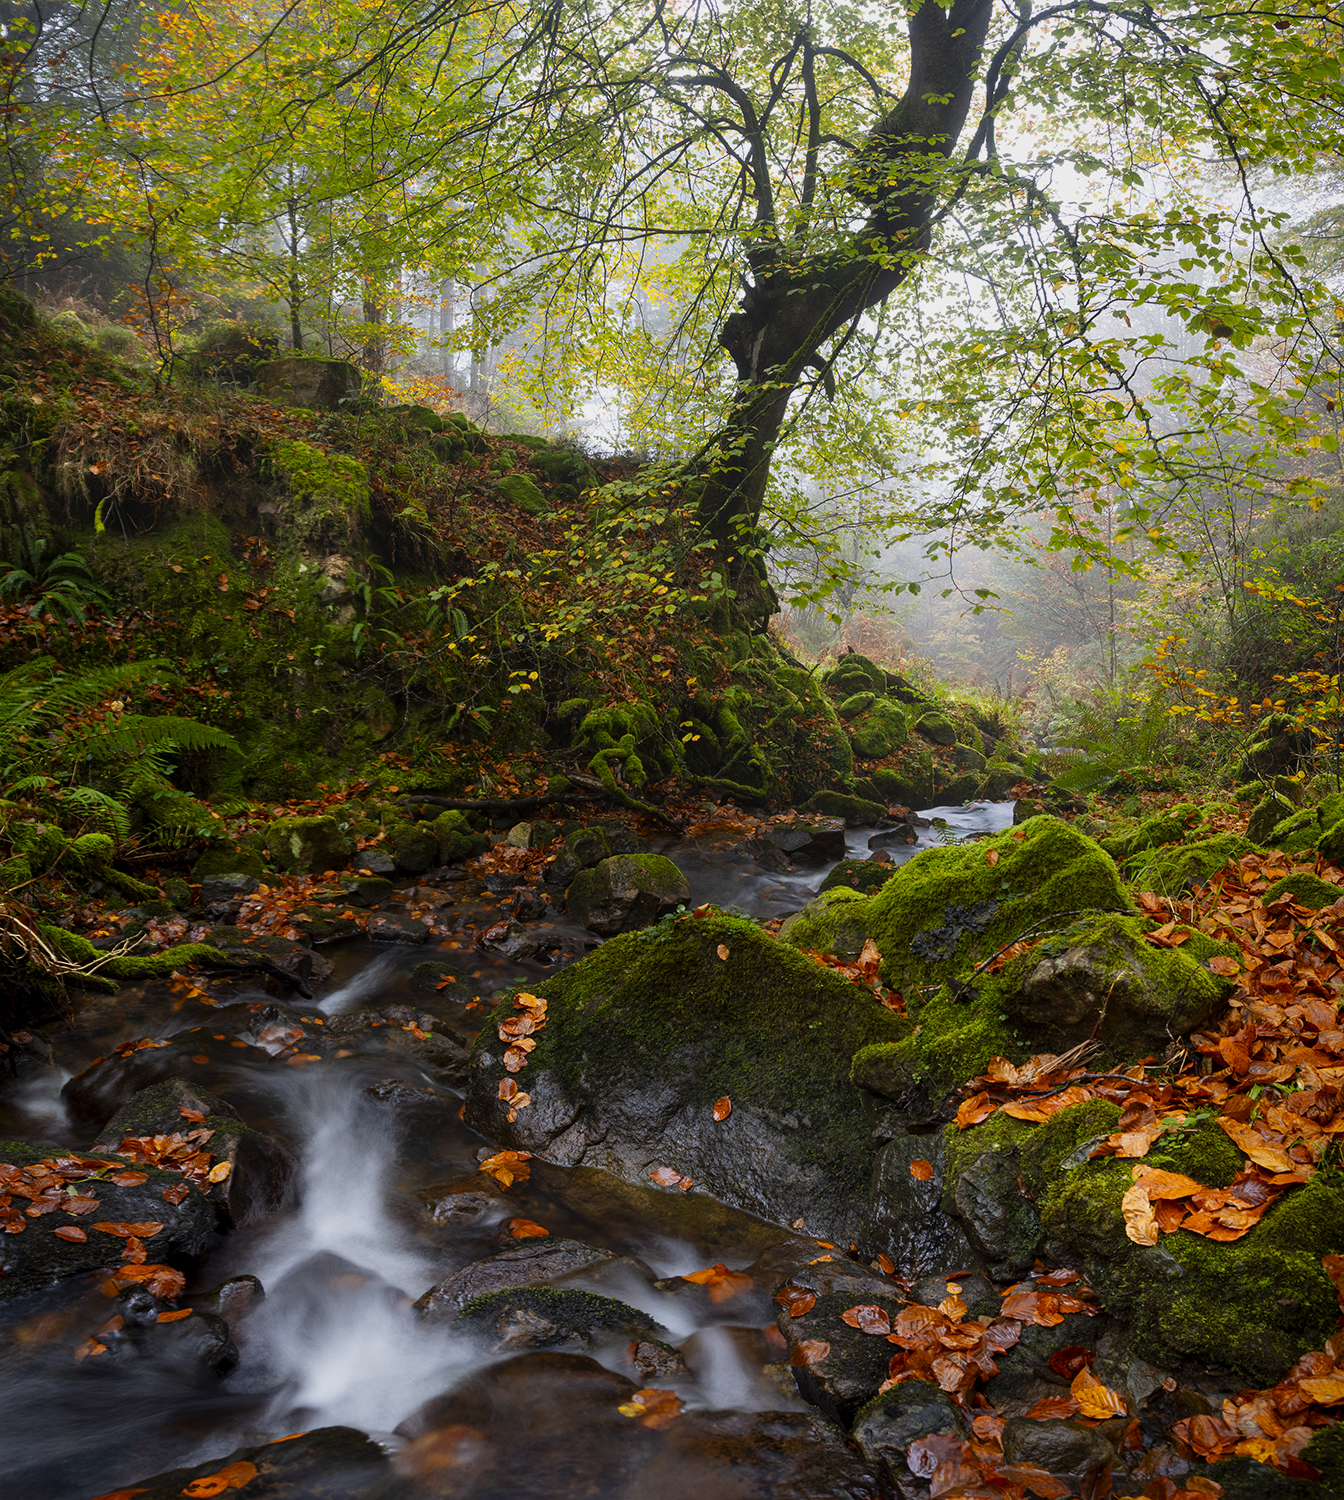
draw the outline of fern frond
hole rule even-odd
[[[226,732],[193,720],[168,716],[148,716],[124,714],[113,725],[104,725],[73,736],[68,744],[78,756],[93,755],[95,759],[148,753],[216,749],[238,752],[240,748],[235,738]]]

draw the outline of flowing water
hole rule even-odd
[[[625,1257],[600,1288],[649,1314],[684,1353],[688,1369],[672,1382],[689,1410],[782,1412],[803,1410],[763,1333],[773,1319],[768,1293],[757,1286],[718,1305],[679,1277],[714,1264],[745,1268],[785,1232],[695,1195],[635,1194],[591,1171],[542,1167],[501,1197],[496,1208],[449,1228],[427,1224],[414,1193],[471,1173],[493,1148],[460,1122],[460,1101],[408,1054],[357,1055],[292,1069],[253,1047],[223,1054],[196,1081],[238,1108],[248,1123],[285,1141],[299,1162],[283,1208],[257,1224],[220,1237],[190,1270],[187,1297],[242,1275],[258,1278],[265,1298],[232,1322],[238,1364],[221,1377],[146,1345],[77,1362],[76,1349],[110,1314],[98,1274],[0,1302],[0,1489],[7,1500],[82,1500],[174,1466],[221,1457],[242,1446],[336,1424],[361,1429],[396,1452],[407,1440],[394,1430],[429,1399],[469,1383],[507,1357],[421,1317],[414,1300],[447,1274],[516,1242],[500,1236],[506,1219],[527,1218],[564,1237]],[[464,944],[393,948],[359,941],[331,951],[337,969],[314,1001],[279,1000],[255,985],[234,983],[221,1004],[260,1003],[310,1024],[408,1002],[445,1032],[468,1040],[485,1011],[465,1003],[519,979],[539,983],[546,971],[536,964],[513,964]],[[120,1043],[211,1026],[219,1013],[162,985],[146,985],[86,1005],[71,1030],[51,1033],[55,1063],[0,1085],[0,1135],[53,1148],[88,1151],[94,1132],[69,1117],[60,1091],[67,1080]],[[826,871],[765,874],[726,836],[663,846],[688,877],[693,897],[763,918],[796,910],[814,894]],[[1011,823],[1011,803],[926,810],[960,838],[997,831]],[[504,901],[452,886],[465,932],[497,919]],[[415,980],[412,970],[431,957],[451,965],[457,981],[440,991]],[[562,950],[578,957],[592,937],[557,917],[547,925]],[[390,1078],[423,1092],[398,1105],[367,1092]],[[587,1351],[608,1367],[630,1373],[615,1345]],[[940,838],[932,825],[915,846],[890,850],[897,863]],[[864,857],[873,829],[848,833],[850,855]]]

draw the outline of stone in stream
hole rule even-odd
[[[827,864],[845,857],[846,844],[843,826],[838,819],[830,819],[820,823],[797,823],[789,825],[777,825],[768,829],[765,836],[769,843],[786,854],[795,862],[812,865]]]
[[[578,1241],[546,1237],[528,1241],[516,1248],[470,1264],[451,1273],[426,1291],[414,1305],[429,1322],[454,1318],[467,1303],[480,1296],[500,1291],[543,1285],[561,1276],[588,1268],[613,1258],[610,1252]]]
[[[122,1290],[111,1308],[113,1322],[121,1325],[109,1327],[106,1320],[92,1337],[104,1346],[105,1354],[94,1356],[107,1362],[105,1368],[152,1365],[164,1372],[189,1380],[229,1373],[238,1363],[238,1354],[226,1319],[194,1304],[184,1311],[171,1300],[155,1297],[142,1285]]]
[[[888,1391],[876,1396],[860,1409],[855,1418],[852,1434],[853,1441],[866,1458],[883,1473],[893,1488],[911,1475],[905,1454],[916,1439],[936,1434],[962,1436],[966,1430],[964,1420],[938,1385],[921,1380],[901,1381]]]
[[[691,892],[685,877],[671,860],[655,854],[623,854],[604,859],[591,869],[580,871],[566,891],[566,910],[571,918],[599,936],[609,937],[647,927],[689,902]]]
[[[527,1286],[486,1293],[467,1302],[451,1321],[452,1330],[482,1340],[489,1354],[514,1353],[530,1350],[560,1348],[579,1350],[666,1335],[667,1331],[641,1311],[622,1301],[573,1287]]]
[[[361,1500],[371,1497],[389,1472],[385,1450],[360,1430],[335,1425],[224,1453],[202,1462],[137,1480],[124,1492],[138,1500],[182,1500],[183,1494],[243,1494],[247,1500]],[[198,1481],[210,1480],[224,1474],[226,1488],[190,1488]]]
[[[397,1430],[411,1441],[392,1463],[405,1488],[396,1491],[396,1500],[563,1500],[689,1500],[877,1500],[884,1490],[871,1467],[860,1460],[829,1423],[803,1412],[682,1411],[665,1422],[648,1423],[639,1416],[635,1383],[581,1355],[538,1351],[491,1366],[452,1391],[427,1403]]]
[[[508,1210],[506,1190],[488,1174],[474,1172],[440,1184],[419,1189],[411,1195],[412,1211],[421,1224],[438,1229],[466,1228],[501,1218]]]
[[[530,889],[523,889],[516,894],[510,906],[511,915],[520,923],[534,922],[544,918],[549,908],[545,899],[541,894]]]
[[[414,945],[426,942],[429,936],[429,927],[424,923],[406,913],[376,913],[368,919],[367,936],[371,941]]]
[[[162,1136],[202,1129],[213,1132],[203,1148],[213,1156],[212,1170],[227,1162],[228,1169],[222,1180],[209,1184],[206,1191],[220,1218],[222,1227],[240,1228],[269,1217],[281,1207],[296,1166],[292,1153],[275,1138],[246,1126],[232,1107],[204,1089],[172,1077],[136,1092],[108,1123],[91,1150],[116,1155],[123,1139]]]
[[[1097,1483],[1115,1461],[1116,1450],[1100,1431],[1080,1422],[1009,1417],[1002,1434],[1003,1456],[1009,1464],[1034,1464],[1057,1478],[1067,1481],[1083,1493],[1094,1492]]]
[[[881,864],[859,859],[846,859],[839,862],[824,878],[819,889],[823,893],[837,887],[846,887],[868,895],[879,889],[892,876],[893,870]]]
[[[831,954],[847,962],[856,961],[869,937],[868,917],[871,907],[863,892],[840,886],[821,894],[785,921],[779,931],[779,940],[801,950],[812,950]]]
[[[67,1278],[120,1265],[128,1236],[95,1226],[108,1223],[129,1230],[134,1224],[147,1226],[141,1238],[152,1264],[161,1264],[171,1257],[193,1257],[203,1252],[215,1232],[215,1211],[203,1194],[176,1172],[130,1164],[115,1157],[13,1141],[0,1141],[0,1189],[11,1201],[2,1214],[21,1229],[0,1234],[0,1298],[31,1292]],[[130,1172],[144,1181],[121,1184],[111,1180],[113,1173]],[[81,1238],[72,1240],[57,1231],[77,1232]],[[172,1201],[184,1186],[187,1190],[180,1202]]]
[[[533,1101],[511,1119],[499,1094],[505,1046],[495,1039],[498,1025],[516,1012],[510,999],[497,1010],[474,1049],[465,1121],[500,1146],[528,1150],[563,1166],[590,1165],[635,1182],[672,1183],[665,1191],[679,1193],[683,1176],[729,1204],[786,1224],[802,1215],[814,1231],[847,1243],[860,1235],[876,1149],[848,1074],[849,1060],[862,1044],[906,1036],[912,1025],[863,991],[742,919],[690,914],[639,933],[623,934],[537,988],[550,1007],[528,1064],[514,1081]],[[713,1106],[723,1096],[732,1104],[727,1118],[715,1120]]]

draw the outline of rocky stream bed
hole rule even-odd
[[[686,880],[664,919],[601,941],[601,910],[621,889],[616,854],[559,910],[544,881],[475,879],[452,866],[364,892],[367,931],[343,942],[271,942],[272,973],[149,980],[82,1003],[70,1029],[20,1037],[0,1092],[3,1495],[13,1500],[199,1497],[715,1500],[969,1496],[1322,1496],[1330,1487],[1236,1455],[1208,1465],[1179,1434],[1249,1386],[1267,1385],[1332,1334],[1337,1308],[1319,1259],[1342,1243],[1339,1191],[1319,1178],[1293,1190],[1236,1246],[1172,1234],[1146,1248],[1125,1236],[1113,1159],[1091,1160],[1122,1120],[1123,1093],[1227,1001],[1206,950],[1143,948],[1140,912],[1099,847],[1051,817],[1020,824],[1005,802],[944,810],[905,833],[833,826],[828,858],[746,849],[729,835],[653,844]],[[1023,1038],[1056,1061],[1034,1093],[1066,1104],[966,1122],[955,1092],[998,1057],[1001,1077],[1028,1063]],[[1226,1135],[1196,1113],[1162,1161],[1216,1187],[1244,1165]],[[848,863],[819,898],[826,871],[886,844],[891,867],[922,861],[871,896]],[[1022,972],[984,968],[1035,923],[1067,936]],[[247,890],[213,888],[216,945]]]

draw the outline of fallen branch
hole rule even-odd
[[[587,804],[601,799],[587,795],[577,795],[570,793],[548,794],[512,799],[460,799],[429,793],[402,794],[397,800],[401,803],[436,806],[451,810],[491,812],[523,812],[535,810],[548,805],[574,803]]]

